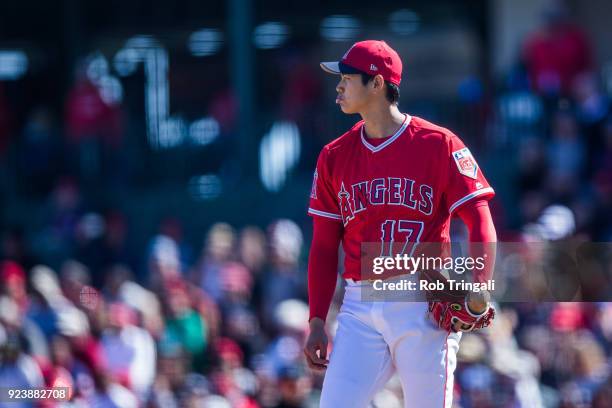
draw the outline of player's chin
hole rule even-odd
[[[358,112],[350,106],[350,105],[345,102],[342,102],[338,104],[343,113],[348,114],[353,114]]]

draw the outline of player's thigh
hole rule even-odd
[[[343,312],[338,315],[338,328],[330,358],[330,362],[325,374],[320,406],[322,408],[341,408],[346,407],[355,408],[366,407],[375,393],[381,389],[388,380],[393,372],[393,366],[391,357],[388,347],[380,333],[351,314]]]
[[[432,407],[446,408],[452,405],[454,374],[457,362],[456,358],[459,346],[460,334],[454,333],[448,334],[436,328],[425,328],[421,327],[420,331],[405,336],[398,340],[393,349],[393,358],[401,382],[404,395],[404,408],[427,408]]]

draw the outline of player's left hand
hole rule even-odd
[[[442,329],[451,332],[467,332],[483,328],[489,326],[494,318],[495,314],[495,310],[490,301],[490,294],[485,290],[480,292],[472,292],[467,295],[464,302],[449,302],[431,301],[429,305],[429,314],[433,321]]]

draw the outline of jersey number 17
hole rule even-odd
[[[417,244],[419,243],[424,226],[424,222],[420,221],[402,220],[386,220],[381,225],[381,248],[380,257],[393,257],[397,255],[403,256],[405,254],[412,257]]]

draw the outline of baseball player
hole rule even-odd
[[[387,243],[450,243],[449,228],[451,216],[458,215],[468,227],[470,243],[492,243],[497,239],[488,204],[494,193],[468,148],[449,130],[400,111],[398,107],[402,65],[399,55],[386,42],[369,40],[355,43],[338,62],[321,62],[323,70],[340,76],[336,101],[345,114],[359,114],[362,119],[343,135],[325,146],[320,153],[315,171],[308,212],[313,218],[313,239],[309,257],[308,280],[310,311],[310,332],[303,351],[311,369],[326,370],[320,404],[322,408],[366,407],[394,372],[398,373],[403,388],[405,407],[451,407],[453,379],[461,332],[486,327],[495,315],[487,300],[478,311],[466,302],[426,301],[422,293],[414,290],[415,301],[363,301],[360,292],[370,281],[361,278],[360,261],[361,243],[379,243],[384,250]],[[346,282],[345,294],[338,316],[338,328],[329,360],[327,356],[328,340],[324,326],[337,278],[338,248],[341,242],[345,254],[343,278]],[[485,266],[472,277],[475,282],[484,282],[491,277],[495,254],[485,256]]]

